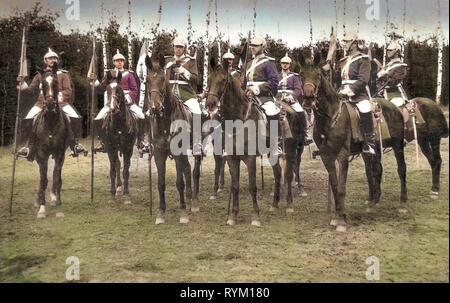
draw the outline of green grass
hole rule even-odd
[[[191,215],[189,225],[178,224],[178,194],[176,190],[174,161],[168,160],[167,187],[168,208],[165,225],[154,226],[155,216],[149,217],[147,160],[133,158],[130,181],[132,205],[110,199],[107,155],[96,155],[95,202],[90,205],[90,157],[75,159],[68,157],[63,170],[63,204],[59,207],[48,207],[47,219],[37,220],[35,202],[38,185],[38,165],[22,159],[18,161],[13,216],[9,217],[8,208],[12,160],[9,147],[0,149],[0,282],[65,282],[66,257],[77,256],[80,260],[80,276],[82,282],[289,282],[336,282],[365,282],[366,258],[373,255],[380,259],[380,282],[449,282],[449,203],[448,138],[442,143],[443,165],[440,200],[431,200],[428,195],[431,185],[431,170],[422,154],[420,168],[415,167],[414,144],[407,145],[409,200],[405,206],[400,204],[400,186],[393,153],[385,155],[385,178],[382,203],[372,212],[368,213],[364,204],[367,189],[362,160],[358,159],[351,163],[348,182],[347,211],[349,218],[348,231],[343,234],[335,232],[329,225],[330,216],[326,211],[326,172],[320,160],[310,160],[306,151],[303,158],[302,169],[308,197],[300,198],[295,191],[294,205],[295,214],[286,215],[284,197],[279,213],[269,213],[273,177],[269,168],[265,170],[266,189],[258,191],[262,223],[262,228],[251,227],[251,204],[247,188],[247,176],[244,168],[241,181],[241,209],[237,226],[225,226],[229,180],[228,168],[226,172],[226,187],[217,200],[209,200],[213,185],[213,160],[209,156],[203,164],[200,197],[201,213]],[[154,183],[154,214],[158,203],[156,180],[156,169],[153,163]],[[56,218],[56,212],[64,212],[64,218]],[[407,213],[399,213],[399,208],[407,208]]]

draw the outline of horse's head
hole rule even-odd
[[[149,102],[148,107],[152,112],[161,115],[164,109],[164,99],[167,93],[167,88],[165,74],[163,69],[165,64],[165,60],[163,55],[158,56],[158,61],[154,60],[153,55],[151,59],[148,55],[145,60],[147,68],[147,84],[149,94],[148,101]]]
[[[41,92],[42,97],[43,95],[44,101],[44,110],[49,112],[53,112],[55,113],[59,111],[58,101],[59,91],[59,87],[58,83],[57,72],[58,68],[55,62],[51,70],[47,70],[42,73]]]
[[[107,70],[106,76],[104,80],[106,88],[107,96],[107,100],[111,110],[111,113],[114,114],[120,113],[121,109],[125,104],[125,100],[123,91],[120,84],[121,83],[122,73],[116,70]]]
[[[231,76],[228,71],[228,60],[224,60],[222,65],[218,64],[214,57],[210,61],[210,69],[208,83],[209,90],[207,93],[206,108],[212,117],[218,114],[219,109],[222,104],[226,89],[227,86],[231,80]]]

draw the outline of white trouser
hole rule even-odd
[[[399,97],[395,97],[390,100],[390,102],[391,102],[398,107],[400,107],[404,105],[405,104],[405,100],[403,98]]]
[[[202,114],[207,115],[208,113],[205,109],[200,106],[200,104],[196,98],[191,98],[184,102],[185,105],[187,106],[191,113],[196,114]]]
[[[274,102],[272,101],[268,101],[261,105],[261,106],[264,110],[265,114],[268,116],[272,116],[276,115],[280,113],[280,108],[276,106]]]
[[[145,116],[142,110],[138,105],[134,104],[133,103],[130,107],[130,110],[135,118],[138,119],[145,119]],[[96,120],[101,120],[105,118],[107,114],[110,110],[109,106],[104,106],[97,115],[95,119]]]
[[[302,112],[304,111],[302,107],[298,101],[294,102],[296,103],[290,104],[290,105],[293,110],[298,113]]]
[[[371,104],[369,100],[363,100],[356,103],[356,105],[360,113],[368,113],[372,111]]]
[[[62,109],[65,114],[68,118],[81,118],[74,109],[71,105],[67,104]],[[30,110],[25,118],[26,119],[32,119],[38,115],[42,110],[41,108],[37,106],[32,106],[34,107]]]

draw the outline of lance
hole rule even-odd
[[[217,0],[215,0],[215,19],[216,31],[216,35],[218,50],[218,62],[221,62],[221,49],[219,33],[218,16],[218,9]]]
[[[94,148],[94,121],[95,99],[95,83],[97,76],[97,60],[95,42],[95,37],[94,35],[93,40],[92,52],[93,52],[89,69],[87,76],[90,82],[91,90],[91,110],[90,115],[91,127],[90,131],[91,141],[91,204],[94,200],[94,153],[95,155]]]
[[[128,3],[128,69],[131,70],[133,69],[132,50],[131,39],[131,0],[129,0]]]
[[[312,20],[311,5],[311,1],[309,0],[308,3],[309,16],[310,32],[310,44],[311,60],[314,61],[314,57],[313,40],[313,33]]]
[[[212,0],[210,0],[208,6],[208,10],[206,22],[206,40],[204,48],[204,60],[203,81],[203,92],[207,91],[208,74],[208,70],[209,50],[209,30],[210,22],[211,10],[211,6]]]
[[[14,192],[14,186],[16,166],[16,162],[17,158],[16,159],[17,147],[17,139],[19,132],[18,128],[19,128],[20,111],[21,91],[21,86],[23,85],[24,79],[28,74],[27,70],[26,53],[26,32],[28,25],[25,25],[23,29],[22,41],[20,63],[20,68],[18,76],[19,83],[18,96],[16,111],[16,115],[14,135],[13,154],[13,164],[12,173],[11,188],[9,209],[10,217],[12,214],[12,208]]]

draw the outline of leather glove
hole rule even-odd
[[[188,80],[190,79],[191,75],[191,73],[186,69],[182,66],[175,68],[175,73],[181,74],[182,75]]]
[[[388,73],[384,70],[382,70],[377,73],[377,77],[380,78],[385,77]]]
[[[132,104],[133,102],[129,94],[126,94],[125,97],[126,101],[127,99],[127,104]]]
[[[353,91],[347,86],[345,87],[339,91],[339,95],[351,97],[355,95]]]
[[[62,92],[58,92],[58,101],[59,103],[63,102],[63,97]]]

